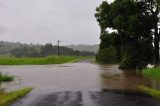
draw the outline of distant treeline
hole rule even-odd
[[[75,45],[71,44],[73,45],[69,45],[65,47],[72,48],[73,50],[86,51],[97,53],[99,48],[99,45],[97,44],[91,45],[87,45],[81,44]]]
[[[43,57],[51,55],[57,55],[58,53],[58,47],[56,46],[54,46],[50,43],[43,45],[28,44],[16,43],[0,41],[0,55],[5,55],[17,57]],[[82,56],[94,56],[95,54],[96,53],[85,51],[80,51],[71,49],[73,48],[69,48],[62,46],[60,46],[59,49],[59,54],[61,55]]]

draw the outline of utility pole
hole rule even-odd
[[[60,53],[60,42],[64,42],[59,40],[56,42],[58,43],[57,46],[57,54],[59,57]]]
[[[60,42],[62,41],[58,40],[57,43],[58,41],[57,50],[57,54],[59,57],[60,53]]]
[[[58,52],[58,57],[60,53],[59,52],[59,48],[60,40],[58,40],[58,48],[57,46],[58,50],[57,54]]]

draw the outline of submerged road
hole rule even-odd
[[[12,106],[160,106],[160,101],[150,97],[134,93],[123,93],[111,91],[104,91],[103,88],[112,89],[125,89],[130,82],[126,82],[133,79],[128,79],[121,76],[122,72],[115,65],[103,66],[98,65],[85,62],[75,63],[68,64],[54,65],[22,66],[0,66],[0,70],[4,73],[7,73],[18,77],[17,78],[16,81],[1,86],[8,88],[7,90],[13,90],[29,86],[34,87],[34,90],[22,99],[15,102]],[[105,72],[112,73],[116,74],[116,78],[110,79],[109,81],[102,78],[101,74]]]
[[[90,91],[86,94],[83,95],[83,92],[79,91],[65,91],[63,92],[57,92],[51,93],[42,97],[35,101],[31,103],[27,103],[28,105],[26,106],[160,106],[160,102],[159,101],[152,98],[140,96],[127,94],[120,94],[108,92],[100,92]],[[23,106],[27,104],[23,104],[25,100],[25,97],[24,100],[22,100],[18,102],[11,106]],[[86,95],[87,97],[87,98],[85,97]]]

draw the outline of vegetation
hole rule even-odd
[[[156,68],[145,69],[143,70],[143,74],[148,77],[159,79],[160,79],[160,67],[154,67]]]
[[[19,90],[8,93],[0,93],[0,106],[8,106],[9,105],[16,100],[24,96],[32,90],[32,88],[25,88],[20,90]]]
[[[110,47],[114,47],[116,51],[116,53],[115,57],[117,61],[121,63],[119,68],[128,69],[141,69],[145,67],[148,63],[152,63],[155,62],[155,64],[159,64],[159,39],[158,22],[160,21],[158,15],[160,11],[158,3],[159,3],[159,0],[116,0],[110,4],[106,1],[103,1],[101,5],[100,6],[96,8],[96,12],[95,16],[100,26],[101,29],[100,40],[101,38],[100,49],[97,55],[98,56],[97,60],[103,60],[100,58],[106,58],[102,55],[98,55],[105,51],[103,50]],[[108,60],[104,59],[106,60],[101,62],[109,63],[108,62]],[[153,42],[154,40],[154,45],[152,44]]]
[[[65,47],[70,48],[72,48],[75,52],[76,50],[81,51],[87,51],[97,53],[99,48],[99,45],[98,44],[92,45],[86,45],[82,44],[74,45],[72,44]]]
[[[99,62],[111,64],[109,63],[116,63],[116,51],[114,47],[107,47],[109,48],[101,49],[99,50],[96,56],[96,60]]]
[[[153,89],[145,86],[139,86],[138,89],[140,91],[151,96],[156,98],[160,100],[160,91],[158,90]]]
[[[143,96],[148,96],[146,97],[150,96],[148,97],[153,97],[160,100],[160,91],[155,89],[150,88],[146,86],[138,86],[137,89],[131,89],[119,90],[105,89],[104,90],[104,91],[108,92],[112,92],[116,93],[114,92],[119,93],[124,93],[122,94],[126,93],[124,94],[129,94]]]
[[[80,60],[82,60],[87,58],[89,57],[77,56],[49,56],[47,57],[42,57],[28,58],[24,58],[8,57],[0,57],[0,65],[37,65],[52,64],[60,64],[64,63],[73,62]]]
[[[58,48],[57,46],[53,46],[53,45],[49,43],[44,45],[27,44],[18,43],[6,42],[0,41],[0,55],[8,56],[21,57],[42,57],[51,55],[55,55],[59,54],[56,52],[58,52]],[[94,56],[95,54],[93,50],[93,53],[91,49],[95,50],[96,45],[92,47],[93,46],[90,46],[84,45],[80,50],[79,48],[75,49],[76,48],[72,49],[69,45],[69,47],[61,46],[59,47],[59,51],[60,55],[67,55],[74,56],[72,55],[79,56]],[[81,47],[81,45],[77,46],[75,47]],[[83,49],[82,48],[84,48],[87,47],[89,48]]]
[[[13,80],[15,78],[13,76],[5,75],[4,75],[0,73],[0,82],[8,82]]]

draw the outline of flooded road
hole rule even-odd
[[[100,65],[92,64],[88,62],[83,62],[79,63],[75,63],[56,65],[50,65],[16,66],[0,66],[0,70],[1,72],[16,76],[16,81],[9,83],[1,84],[1,87],[5,87],[9,91],[25,87],[34,87],[34,90],[28,95],[24,99],[20,100],[13,104],[13,106],[129,106],[127,105],[136,106],[160,106],[160,102],[150,97],[136,94],[132,94],[118,93],[111,91],[105,91],[105,89],[110,89],[112,90],[119,89],[123,90],[128,89],[135,89],[137,85],[145,85],[154,87],[159,88],[156,83],[146,78],[139,74],[124,72],[118,69],[118,65]]]

